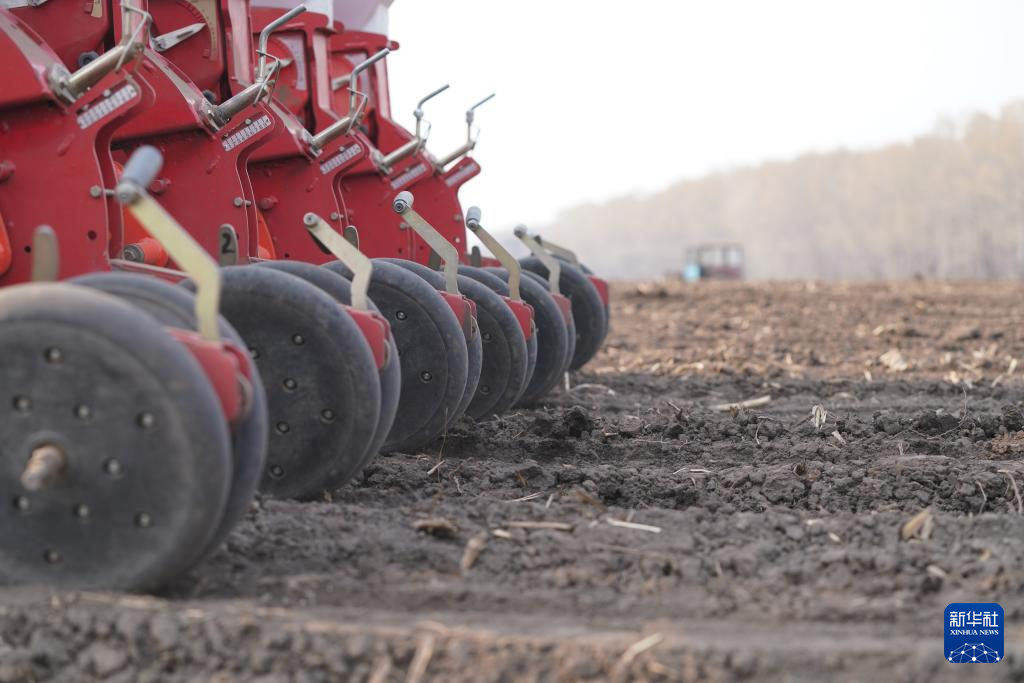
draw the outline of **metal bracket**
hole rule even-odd
[[[59,276],[59,248],[56,233],[50,225],[40,225],[33,233],[32,255],[31,282],[55,282]]]
[[[467,211],[466,223],[469,230],[473,232],[500,262],[509,274],[509,282],[510,298],[517,301],[521,301],[520,287],[521,275],[521,266],[508,250],[490,234],[480,223],[481,211],[478,207],[474,206]]]
[[[549,272],[548,277],[550,291],[554,294],[560,294],[559,287],[561,266],[559,261],[555,258],[540,244],[538,240],[528,234],[526,227],[523,224],[515,228],[514,234],[531,252],[535,256],[546,266]]]
[[[358,91],[358,80],[361,73],[388,55],[391,50],[385,47],[377,53],[355,66],[349,76],[349,113],[355,111],[355,101],[358,95],[362,95],[365,100],[369,101],[369,94]]]
[[[414,114],[416,121],[415,135],[417,139],[426,140],[426,136],[421,136],[421,125],[424,114],[423,107],[427,101],[429,101],[449,88],[450,84],[445,84],[430,93],[421,99],[417,104]]]
[[[395,164],[414,154],[421,149],[429,137],[431,127],[429,123],[425,135],[422,130],[423,118],[424,114],[423,107],[426,102],[435,97],[449,88],[449,84],[445,84],[424,97],[418,102],[414,114],[416,121],[414,137],[403,145],[378,159],[375,159],[378,169],[386,174],[390,173]]]
[[[350,94],[348,114],[328,126],[313,137],[311,144],[315,149],[320,149],[334,139],[343,134],[349,134],[358,122],[369,100],[369,95],[361,92],[355,87],[360,73],[385,57],[390,53],[390,48],[385,48],[356,65],[349,76],[349,88]]]
[[[575,252],[570,249],[554,243],[547,239],[543,239],[539,234],[535,236],[538,243],[542,245],[545,249],[555,256],[564,259],[574,266],[580,269],[580,262]]]
[[[218,265],[189,233],[158,203],[145,190],[160,170],[163,160],[159,150],[150,146],[142,146],[135,151],[125,166],[120,181],[115,190],[115,197],[133,216],[148,233],[158,240],[173,260],[192,278],[196,285],[196,297],[195,310],[199,335],[205,340],[216,343],[220,343],[219,314],[221,283]]]
[[[368,290],[373,270],[372,261],[347,239],[335,231],[317,214],[310,212],[303,217],[303,223],[308,232],[329,250],[338,260],[352,271],[353,275],[351,294],[352,307],[358,310],[365,311],[369,310]],[[347,232],[355,227],[349,226]]]
[[[62,67],[51,69],[47,75],[48,84],[57,96],[69,104],[74,102],[93,86],[108,74],[119,69],[130,59],[135,59],[141,55],[148,40],[149,27],[152,22],[152,16],[149,12],[133,7],[129,0],[122,0],[122,21],[125,28],[121,42],[105,52],[100,56],[71,73]],[[142,19],[134,29],[129,31],[131,13],[141,14]]]
[[[197,22],[152,38],[151,39],[152,44],[155,51],[160,53],[164,52],[197,34],[206,26],[206,22]]]
[[[266,61],[268,56],[267,49],[270,35],[273,31],[282,26],[295,17],[305,12],[307,8],[303,3],[290,10],[267,25],[260,33],[257,53],[259,58],[256,74],[256,80],[262,80],[266,81]]]
[[[470,107],[466,112],[467,138],[465,143],[460,147],[436,162],[436,166],[442,169],[461,157],[465,156],[475,148],[478,140],[473,134],[473,125],[475,117],[475,110],[496,96],[496,93],[492,93]]]
[[[458,250],[421,216],[412,208],[414,200],[412,193],[408,191],[403,191],[393,200],[393,209],[397,214],[401,215],[410,226],[441,258],[444,264],[444,273],[446,285],[446,291],[452,294],[460,294],[458,287],[458,280],[459,254]]]

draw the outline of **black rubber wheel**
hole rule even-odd
[[[560,292],[569,298],[572,304],[573,318],[576,329],[576,343],[570,369],[575,370],[580,368],[596,354],[607,331],[607,315],[604,305],[596,288],[581,270],[567,263],[563,263],[560,269],[559,288]],[[528,257],[520,260],[523,268],[544,278],[548,277],[548,269],[537,257]]]
[[[268,421],[266,395],[258,370],[254,367],[248,415],[231,429],[233,464],[233,474],[225,513],[207,550],[206,555],[218,548],[245,514],[258,487],[265,465],[268,435]],[[130,273],[111,272],[90,274],[73,279],[71,283],[105,292],[130,303],[148,313],[163,325],[191,330],[196,330],[194,295],[188,291],[152,277]],[[233,327],[221,315],[220,328],[222,336],[242,350],[248,349],[245,342]]]
[[[467,266],[460,266],[459,270],[461,274],[476,280],[486,285],[501,296],[510,296],[510,290],[508,284],[495,274],[481,267]],[[516,404],[531,382],[536,366],[538,342],[535,328],[526,343],[527,355],[527,363],[524,381],[517,395],[511,405]]]
[[[472,323],[473,327],[471,338],[467,342],[467,355],[468,361],[467,380],[463,395],[456,410],[455,419],[465,415],[477,391],[483,367],[483,345],[478,321],[475,317]]]
[[[604,330],[601,335],[601,343],[597,345],[599,350],[604,344],[604,340],[608,338],[608,330],[611,325],[611,307],[609,304],[602,301],[602,307],[604,310]],[[593,275],[594,271],[587,267],[587,263],[581,263],[580,268],[585,275]],[[556,256],[559,261],[566,261],[562,257]],[[601,296],[599,291],[598,298]]]
[[[401,389],[397,415],[382,452],[414,452],[440,436],[456,411],[464,393],[468,375],[468,353],[464,333],[454,313],[433,288],[417,275],[393,264],[375,259],[369,294],[391,326],[401,366]],[[342,263],[335,261],[324,266],[345,277],[351,277],[351,273]]]
[[[373,438],[362,458],[355,466],[352,472],[345,476],[346,481],[357,475],[373,458],[379,452],[394,423],[400,396],[401,372],[397,349],[393,336],[389,335],[388,344],[389,348],[387,362],[383,368],[375,369],[379,378],[381,408]],[[291,261],[264,261],[257,265],[288,273],[299,277],[316,286],[334,298],[340,304],[351,305],[351,282],[344,277],[328,269],[301,262]],[[372,311],[380,312],[371,300],[369,304]]]
[[[523,300],[534,308],[537,345],[537,355],[534,374],[516,405],[521,406],[532,405],[557,386],[562,377],[568,356],[569,342],[568,330],[560,309],[548,291],[547,287],[524,275],[520,281],[520,292]],[[502,268],[486,268],[506,282],[509,274]]]
[[[536,369],[539,352],[538,333],[535,325],[533,334],[527,343],[527,350],[528,354],[527,363],[528,369],[526,381],[519,394],[513,403],[513,407],[520,405],[522,402],[522,398],[532,382]]]
[[[377,374],[380,379],[381,389],[381,415],[372,445],[365,458],[356,470],[355,475],[368,465],[384,448],[384,443],[390,433],[398,413],[398,401],[401,397],[401,360],[398,356],[398,346],[388,325],[387,357],[383,368],[378,369]],[[343,283],[344,287],[340,288],[332,281],[332,297],[346,305],[352,305],[352,284],[344,274],[334,271],[328,263],[318,267],[329,272]],[[376,312],[382,312],[370,298],[370,308]]]
[[[569,371],[573,359],[577,337],[575,331],[575,322],[570,310],[569,320],[562,319],[567,331],[567,345],[561,371],[562,376]],[[528,279],[533,281],[544,288],[546,291],[550,292],[550,286],[546,278],[540,276],[530,271],[524,269],[522,272],[523,279]]]
[[[497,291],[483,281],[491,278],[507,290],[507,286],[491,273],[487,273],[471,266],[460,266],[459,286],[461,291],[477,304],[479,329],[483,347],[483,363],[477,391],[467,410],[467,415],[477,420],[505,412],[512,407],[527,385],[528,379],[529,351],[525,335],[512,311]]]
[[[374,437],[381,407],[379,381],[372,355],[357,324],[341,311],[336,301],[319,288],[295,276],[268,268],[233,266],[222,269],[222,313],[245,339],[262,377],[267,392],[270,426],[267,462],[260,489],[278,498],[312,499],[337,488],[362,459]]]
[[[41,583],[85,589],[154,590],[186,572],[204,553],[224,516],[232,474],[230,438],[217,397],[197,360],[150,315],[110,295],[70,284],[33,284],[8,288],[0,293],[0,397],[0,439],[5,457],[0,458],[0,526],[0,583]],[[47,445],[59,450],[51,482],[31,491],[21,480],[31,455],[33,461]]]
[[[472,334],[466,341],[468,357],[468,370],[466,387],[449,425],[457,419],[466,413],[477,392],[483,366],[483,348],[481,334],[478,319],[474,319]],[[381,260],[402,267],[422,278],[436,290],[442,292],[446,290],[445,278],[442,274],[418,263],[402,259],[390,258],[382,258]],[[462,291],[462,284],[460,279],[460,292],[471,299],[473,298],[468,292]]]

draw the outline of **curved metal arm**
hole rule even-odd
[[[542,245],[545,249],[555,256],[562,258],[578,268],[580,267],[579,259],[574,251],[566,247],[562,246],[543,238],[539,234],[535,236],[538,243]]]
[[[383,48],[383,49],[354,67],[350,75],[349,88],[350,93],[349,102],[349,111],[352,112],[355,108],[355,102],[357,94],[362,94],[368,101],[369,95],[366,93],[361,93],[358,89],[358,79],[361,73],[380,60],[390,54],[390,48]]]
[[[351,293],[351,299],[353,308],[364,311],[369,310],[368,288],[372,277],[373,268],[372,261],[360,251],[357,247],[335,231],[317,214],[311,212],[306,214],[303,219],[304,226],[316,239],[353,273]]]
[[[508,282],[510,294],[510,298],[517,301],[521,301],[520,289],[521,267],[518,261],[480,224],[481,211],[478,207],[474,206],[467,211],[466,225],[474,233],[499,261],[509,274]]]
[[[306,5],[300,4],[287,12],[270,23],[262,30],[259,37],[258,50],[259,59],[256,75],[257,80],[260,80],[266,68],[267,48],[269,38],[272,32],[289,21],[293,18],[306,11]]]
[[[377,163],[378,167],[382,172],[389,173],[392,167],[400,161],[411,156],[421,149],[429,136],[430,127],[428,123],[427,135],[422,135],[422,121],[424,113],[422,108],[425,103],[434,97],[448,89],[450,85],[446,84],[420,99],[414,112],[416,120],[415,134],[413,138],[395,150],[380,158]]]
[[[171,257],[196,283],[196,298],[195,302],[198,331],[203,339],[214,342],[220,342],[219,313],[221,283],[218,265],[187,231],[148,194],[146,188],[159,172],[163,162],[162,156],[156,148],[143,145],[134,152],[125,167],[120,180],[115,189],[115,197],[133,216],[163,247]]]
[[[473,134],[473,125],[475,117],[475,110],[495,97],[497,93],[492,93],[469,108],[466,112],[467,135],[466,142],[460,147],[436,162],[436,166],[442,169],[457,160],[461,158],[473,150],[477,143],[477,139]]]
[[[146,11],[132,6],[130,0],[122,0],[122,37],[120,43],[71,74],[62,68],[49,74],[50,85],[60,97],[70,103],[76,100],[89,88],[111,72],[121,68],[125,62],[141,54],[149,40],[149,28],[152,22],[152,15]],[[141,21],[133,27],[131,17],[133,13],[141,15]]]
[[[421,136],[421,125],[424,114],[423,109],[424,104],[449,88],[451,84],[446,84],[427,95],[418,102],[415,110],[414,111],[414,116],[416,119],[416,125],[415,134],[416,138],[425,141],[425,138]]]
[[[473,124],[475,116],[475,110],[495,97],[497,93],[492,93],[469,108],[466,113],[466,121],[469,126]]]
[[[393,202],[393,210],[404,218],[416,233],[439,255],[443,262],[446,285],[446,291],[453,294],[459,294],[458,281],[459,251],[421,216],[412,209],[414,198],[411,192],[403,191],[397,195]]]
[[[242,110],[262,100],[265,95],[269,94],[268,83],[275,77],[280,68],[280,59],[274,58],[273,62],[267,70],[266,77],[257,76],[256,82],[247,87],[219,105],[211,105],[203,98],[199,103],[200,109],[205,112],[215,127],[220,127],[225,125]]]
[[[555,258],[534,238],[529,235],[524,225],[518,225],[514,231],[515,235],[531,252],[535,256],[546,266],[549,272],[548,278],[550,291],[554,294],[559,294],[560,270],[560,262]]]
[[[373,56],[359,63],[348,76],[350,94],[348,114],[325,128],[312,137],[311,145],[320,150],[331,141],[342,135],[350,133],[357,123],[369,100],[369,95],[358,90],[357,86],[359,74],[391,53],[389,48],[384,48]],[[362,98],[357,105],[356,100]]]
[[[335,139],[350,132],[361,115],[367,103],[367,99],[363,98],[359,102],[356,110],[350,110],[350,114],[342,118],[337,120],[312,137],[309,144],[317,150],[321,150],[325,146]]]

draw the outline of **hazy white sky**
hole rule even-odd
[[[476,155],[485,171],[462,189],[463,204],[481,204],[487,223],[497,228],[523,221],[538,225],[574,203],[601,200],[633,191],[655,191],[676,180],[731,166],[842,146],[861,147],[908,139],[931,129],[939,117],[990,109],[1024,96],[1024,6],[1020,0],[665,0],[505,0],[396,0],[391,9],[391,34],[402,46],[389,60],[395,116],[411,127],[416,99],[446,81],[453,86],[425,108],[435,128],[429,146],[437,154],[461,144],[465,106],[493,90],[499,96],[478,111],[482,135]]]

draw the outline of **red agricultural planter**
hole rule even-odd
[[[396,189],[408,189],[417,195],[421,212],[445,237],[462,251],[464,261],[478,266],[483,263],[479,253],[467,250],[466,227],[458,193],[462,186],[480,173],[480,165],[468,155],[475,149],[477,141],[474,125],[476,109],[490,99],[492,95],[471,106],[466,113],[467,136],[464,145],[439,159],[425,151],[426,136],[422,134],[423,105],[436,91],[420,102],[415,111],[416,127],[412,134],[392,120],[386,64],[382,64],[364,78],[363,88],[372,93],[365,114],[365,131],[377,149],[359,168],[365,172],[359,179],[362,191],[356,191],[355,181],[350,181],[354,196],[365,198],[360,204],[350,202],[351,220],[360,220],[359,212],[379,212],[379,202],[366,201],[375,193],[364,191],[375,183],[389,183]],[[570,299],[574,317],[575,333],[570,341],[573,350],[570,369],[580,369],[597,351],[608,331],[608,285],[580,263],[575,254],[566,248],[538,239],[539,248],[571,266],[558,274],[559,287],[550,291],[557,298],[562,293]],[[333,87],[349,81],[353,61],[364,55],[398,48],[398,44],[379,34],[346,30],[336,25],[339,30],[329,41],[331,54],[329,80]],[[401,250],[420,263],[430,263],[430,248],[407,233],[402,234],[400,228],[383,231],[381,248]],[[547,279],[550,272],[535,252],[534,258],[524,259],[523,267]],[[331,100],[334,113],[346,113],[351,107],[339,89],[333,88]],[[327,96],[319,96],[315,101],[327,101]],[[326,117],[331,113],[318,110]]]
[[[342,185],[348,221],[362,226],[363,248],[370,255],[409,259],[436,268],[440,261],[438,253],[418,233],[388,214],[391,192],[409,189],[417,198],[417,211],[459,250],[461,261],[483,266],[479,253],[467,251],[466,226],[457,191],[481,170],[477,162],[468,156],[477,144],[474,129],[475,110],[491,97],[474,104],[466,113],[467,135],[465,144],[439,160],[426,151],[422,106],[448,86],[435,90],[420,101],[415,111],[416,131],[409,133],[391,119],[386,63],[379,61],[368,71],[355,73],[354,65],[374,55],[379,56],[399,47],[383,35],[349,30],[335,23],[333,34],[316,15],[305,14],[302,25],[282,26],[278,41],[271,40],[271,50],[291,66],[283,75],[280,98],[301,118],[323,125],[360,107],[360,128],[372,146],[371,152],[348,172]],[[566,326],[572,328],[565,338],[569,348],[569,364],[560,370],[552,363],[542,363],[553,371],[534,375],[519,401],[528,403],[541,397],[556,384],[565,369],[580,367],[595,354],[607,333],[608,313],[607,284],[584,268],[569,250],[545,242],[540,249],[569,264],[555,279],[560,285],[548,291],[560,309],[566,309],[563,293],[568,297],[575,321],[563,315]],[[537,354],[542,359],[565,355],[560,336],[550,329]],[[523,261],[525,268],[547,278],[549,271],[541,259],[534,257]],[[255,9],[256,23],[281,15],[280,9]],[[367,93],[364,104],[355,97],[356,90]],[[544,300],[534,306],[552,303]],[[499,265],[490,259],[488,266]]]
[[[471,408],[482,366],[481,340],[477,330],[476,305],[458,290],[439,289],[439,294],[428,294],[421,277],[404,271],[398,263],[376,262],[370,286],[371,297],[391,323],[402,365],[402,378],[398,413],[384,450],[414,450],[440,435],[454,420]],[[352,115],[327,122],[313,140],[327,132],[336,132],[344,147],[330,154],[302,145],[278,148],[261,154],[260,163],[249,166],[256,193],[256,203],[273,242],[270,246],[278,258],[324,264],[334,257],[322,243],[315,243],[295,230],[296,220],[310,212],[338,233],[346,232],[354,240],[354,228],[344,228],[345,202],[340,186],[343,176],[369,152],[365,137],[353,129],[359,114],[355,110]],[[319,37],[327,19],[318,15],[302,15],[302,8],[261,17],[254,28],[260,39],[259,60],[272,57],[284,66],[275,81],[275,93],[283,96],[274,104],[291,117],[296,128],[305,133],[304,124],[314,119],[306,114],[301,92],[307,89],[304,51],[291,58],[288,43],[296,32],[300,47],[305,39]],[[311,200],[314,193],[336,204],[332,210],[318,209]],[[348,276],[348,270],[336,264],[328,265],[338,273]],[[357,69],[368,69],[375,60],[367,59]],[[305,192],[286,192],[290,187],[303,187]],[[243,40],[241,31],[233,31],[235,41]]]
[[[533,400],[557,383],[562,369],[536,376],[537,342],[532,308],[522,301],[509,298],[508,287],[491,274],[484,283],[466,273],[452,275],[462,258],[461,243],[452,242],[452,235],[435,230],[431,220],[408,220],[413,214],[396,216],[394,196],[404,185],[379,172],[376,160],[382,154],[368,136],[373,119],[363,115],[375,108],[375,92],[361,90],[373,84],[387,50],[359,52],[348,65],[348,70],[341,78],[330,78],[332,54],[330,50],[336,30],[323,16],[308,13],[295,16],[280,25],[281,9],[255,9],[254,14],[256,26],[277,23],[268,43],[268,51],[285,64],[276,92],[282,103],[302,121],[312,121],[329,128],[340,118],[331,108],[338,97],[347,104],[344,118],[359,117],[359,131],[352,131],[361,149],[370,151],[344,170],[339,190],[347,218],[359,225],[360,247],[366,253],[416,272],[450,299],[467,295],[476,306],[482,357],[470,346],[471,381],[478,363],[480,379],[471,398],[468,389],[459,408],[475,419],[502,412],[518,402]],[[417,217],[423,201],[429,207],[434,198],[429,189],[416,193]],[[389,156],[395,164],[416,151],[417,142]],[[446,278],[425,268],[424,264],[442,265],[450,272]],[[418,247],[422,258],[415,257]],[[548,332],[548,341],[556,338]]]
[[[390,324],[393,335],[388,368],[381,368],[382,399],[375,401],[369,395],[348,403],[353,408],[382,403],[381,419],[360,421],[376,428],[368,442],[368,453],[384,450],[414,450],[439,435],[462,410],[464,396],[473,397],[466,340],[472,341],[476,331],[472,306],[460,296],[446,299],[429,290],[421,280],[388,264],[374,264],[369,285],[370,298]],[[342,235],[342,206],[337,185],[346,168],[367,150],[348,134],[354,119],[336,121],[313,134],[281,104],[273,99],[263,103],[265,117],[273,123],[264,143],[254,148],[240,172],[250,183],[251,193],[240,202],[258,212],[259,250],[255,255],[249,242],[249,256],[278,259],[265,267],[297,276],[348,303],[347,284],[334,275],[353,275],[350,266],[333,261],[337,255],[320,239],[311,239],[305,217]],[[271,462],[275,454],[275,441],[281,441],[282,453],[333,453],[342,450],[340,444],[313,442],[319,433],[327,438],[344,434],[333,423],[323,426],[309,425],[301,432],[292,429],[292,422],[284,418],[285,431],[271,438]],[[229,102],[250,88],[251,69],[239,61],[227,64],[219,81],[208,81],[207,95],[215,101]],[[233,55],[254,53],[246,12],[223,12],[221,24],[207,24],[206,30],[240,47],[232,50]],[[266,41],[275,26],[261,27],[255,81],[276,85],[282,62],[267,54]],[[184,69],[198,68],[204,43],[190,38],[165,53]],[[240,307],[233,315],[237,325],[257,335],[268,323],[257,308],[245,310]],[[310,354],[309,380],[328,373],[336,361],[327,354]],[[171,23],[175,5],[157,1],[150,5],[157,22]],[[358,391],[358,377],[349,383],[333,383],[330,392]],[[282,394],[279,405],[283,411],[294,404],[294,397]],[[286,363],[266,359],[265,375]],[[328,264],[328,270],[311,269],[310,264]],[[305,438],[301,450],[294,444],[301,434]],[[313,319],[296,308],[299,319]],[[289,21],[291,16],[277,17],[278,24]],[[284,473],[308,469],[289,466]],[[272,415],[276,403],[271,393]]]
[[[0,484],[15,503],[0,523],[17,550],[0,556],[0,580],[42,580],[86,587],[151,588],[184,571],[216,546],[242,514],[257,484],[274,495],[312,499],[350,479],[379,450],[415,450],[435,438],[463,413],[478,419],[539,398],[556,383],[573,361],[575,301],[561,295],[573,255],[548,243],[531,242],[549,280],[525,271],[482,226],[478,209],[463,218],[456,190],[480,168],[467,156],[475,144],[470,109],[467,144],[440,162],[425,152],[421,101],[414,135],[389,118],[384,50],[354,52],[341,27],[311,13],[257,10],[254,23],[246,0],[205,0],[194,5],[162,0],[117,12],[102,1],[47,0],[0,13],[0,53],[8,58],[0,103],[0,353],[17,361],[0,368],[14,417],[0,425],[0,436],[24,457],[4,458]],[[484,268],[467,265],[466,224],[497,257]],[[106,535],[80,532],[82,523]]]
[[[334,260],[341,252],[311,228],[355,237],[346,220],[348,197],[364,198],[346,185],[369,154],[381,154],[365,134],[353,128],[363,115],[357,108],[311,132],[302,123],[315,122],[325,98],[300,100],[287,95],[300,89],[281,87],[281,102],[269,98],[288,73],[330,87],[330,28],[322,17],[271,16],[258,29],[264,43],[254,52],[247,4],[234,0],[212,3],[196,16],[169,0],[154,0],[149,8],[157,33],[141,58],[138,80],[148,86],[136,113],[109,140],[121,160],[139,146],[152,144],[164,153],[166,165],[149,189],[177,216],[199,243],[225,266],[223,311],[243,333],[269,384],[272,439],[263,488],[279,495],[310,497],[350,477],[384,443],[384,448],[413,449],[435,437],[464,411],[479,418],[530,398],[527,385],[537,386],[532,347],[538,339],[556,339],[555,329],[537,332],[530,307],[515,299],[506,284],[454,274],[463,250],[432,242],[437,232],[412,209],[410,196],[396,202],[394,189],[372,198],[390,220],[364,224],[364,236],[375,236],[396,222],[438,254],[446,253],[447,278],[403,260],[375,263],[368,287],[395,335],[388,339],[388,325],[372,310],[341,309],[349,333],[322,352],[300,330],[327,295],[345,306],[354,299],[350,285],[300,264],[330,262],[330,269],[352,278],[356,272]],[[96,3],[88,13],[64,0],[18,9],[56,44],[66,64],[105,60],[110,51],[106,36],[124,36],[126,27]],[[108,244],[108,253],[140,264],[162,267],[174,264],[166,248],[129,220]],[[276,58],[267,42],[271,37],[286,46],[297,28],[309,59]],[[371,99],[356,84],[362,72],[354,65],[349,102]],[[391,161],[422,147],[422,141],[411,141]],[[537,362],[537,366],[555,368],[546,375],[556,380],[563,366]],[[397,397],[398,369],[396,356],[402,364],[401,398]],[[439,293],[428,297],[422,283],[428,280]],[[379,57],[361,61],[366,74]],[[261,269],[229,267],[259,262]],[[286,283],[273,270],[296,277]],[[246,56],[258,54],[256,69]],[[329,376],[348,381],[323,382]],[[392,423],[388,410],[399,412]]]
[[[307,80],[311,84],[310,103],[330,102],[332,108],[314,107],[312,113],[325,119],[353,110],[356,100],[342,88],[355,82],[369,93],[360,126],[374,146],[372,153],[349,173],[344,183],[350,220],[375,225],[368,251],[407,258],[436,267],[438,253],[415,233],[386,215],[386,206],[380,197],[390,191],[406,188],[415,193],[420,211],[459,252],[462,261],[476,267],[484,264],[467,251],[466,224],[458,196],[459,187],[479,172],[479,165],[468,156],[477,143],[473,127],[476,109],[489,100],[490,96],[471,106],[466,114],[467,142],[439,161],[425,150],[426,137],[423,108],[426,102],[446,88],[439,88],[423,98],[416,107],[416,132],[408,132],[391,119],[386,65],[382,62],[366,74],[353,75],[353,63],[369,54],[380,54],[399,47],[380,34],[340,30],[329,38],[330,56],[327,76]],[[569,309],[574,304],[587,324],[603,331],[607,315],[596,291],[583,282],[578,304],[566,300],[558,290],[537,291],[532,282],[523,289],[524,300],[533,307],[535,316],[546,318],[543,326],[538,323],[537,360],[518,402],[531,403],[549,393],[572,363],[577,334]],[[466,276],[484,279],[478,268],[463,266]],[[589,344],[600,344],[596,331],[587,335]],[[315,90],[330,83],[330,94]],[[489,276],[484,284],[502,287]],[[316,63],[318,53],[314,51],[308,61]],[[559,318],[565,331],[554,329]],[[486,265],[499,266],[492,258]],[[532,259],[527,265],[539,269]],[[508,295],[507,287],[499,292]],[[478,220],[474,229],[481,230]]]
[[[319,262],[333,258],[323,244],[311,239],[302,221],[310,213],[339,227],[338,193],[331,186],[349,160],[347,149],[331,147],[346,142],[344,121],[313,136],[275,102],[265,100],[277,66],[262,56],[256,75],[239,54],[252,54],[246,5],[227,1],[204,15],[207,22],[163,31],[183,19],[179,4],[155,0],[150,6],[159,34],[143,58],[146,74],[152,73],[158,105],[142,120],[113,141],[125,151],[139,144],[157,144],[174,160],[152,187],[208,249],[224,262],[249,263],[258,257]],[[297,351],[271,343],[280,323],[291,329],[316,318],[306,311],[313,303],[275,276],[250,269],[243,274],[228,267],[225,272],[225,313],[250,341],[269,388],[272,434],[264,488],[278,495],[310,497],[350,477],[378,448],[411,450],[438,436],[474,396],[469,353],[450,331],[460,327],[467,338],[479,345],[471,303],[460,297],[423,296],[426,288],[419,278],[400,271],[379,287],[373,277],[374,298],[394,315],[395,338],[388,353],[373,353],[380,374],[376,382],[368,381],[358,348],[346,349],[339,343],[321,354],[313,343]],[[346,304],[348,283],[297,263],[274,262],[265,267],[298,276]],[[159,264],[165,255],[140,236],[126,245],[126,255]],[[232,35],[243,47],[227,49],[227,59],[206,47],[212,39],[225,46]],[[273,291],[279,320],[269,316],[260,292]],[[189,74],[163,58],[165,54],[195,73],[203,91],[188,82]],[[325,381],[346,366],[350,366],[348,381]],[[311,386],[320,393],[305,403],[295,395],[308,395]],[[399,362],[407,379],[399,398]],[[362,329],[370,344],[374,325],[362,324]],[[307,189],[303,193],[282,191],[295,185]],[[266,221],[256,214],[258,204],[266,210]],[[389,264],[377,264],[374,271],[393,270]],[[409,353],[397,353],[405,343],[415,348]],[[323,468],[341,458],[341,467]],[[294,333],[291,338],[307,340],[310,336]]]
[[[220,286],[216,265],[148,194],[145,188],[159,168],[160,156],[151,148],[133,156],[118,181],[109,147],[113,133],[133,118],[153,91],[132,73],[141,55],[146,17],[125,5],[124,18],[134,29],[102,56],[73,71],[31,29],[6,10],[0,9],[0,58],[5,66],[0,99],[0,352],[0,386],[7,412],[0,422],[0,491],[9,504],[0,517],[0,581],[41,582],[87,588],[151,589],[175,578],[216,548],[247,508],[264,462],[266,417],[262,385],[237,334],[218,317]],[[120,242],[121,204],[198,283],[195,296],[160,279],[181,276],[171,271],[114,272],[119,264],[107,256]]]
[[[480,371],[494,365],[485,363],[481,353],[482,340],[495,336],[488,330],[477,332],[476,301],[465,298],[459,290],[440,286],[441,295],[424,296],[422,279],[395,269],[396,263],[375,263],[370,295],[391,323],[402,365],[402,383],[398,414],[384,449],[411,450],[436,437],[465,410],[475,417],[500,408],[499,400],[506,400],[505,408],[515,399],[518,388],[505,372],[502,391],[495,391],[490,383],[477,387]],[[334,121],[315,134],[306,131],[281,103],[273,102],[269,105],[291,136],[282,133],[254,151],[246,167],[254,189],[253,202],[270,239],[259,243],[263,254],[283,260],[321,263],[334,258],[324,244],[309,239],[309,235],[296,225],[310,213],[340,234],[343,200],[337,185],[350,163],[357,162],[366,149],[345,119]],[[216,102],[242,87],[246,75],[230,69],[223,91],[209,93]],[[189,39],[166,52],[183,66],[195,62],[184,54],[189,45],[200,46],[204,43]],[[268,26],[258,27],[262,44],[270,31],[294,19],[294,12],[288,16],[277,15]],[[324,149],[321,141],[329,133],[345,145],[336,151]],[[246,33],[225,23],[224,36],[239,42]],[[257,75],[262,75],[271,57],[262,47]],[[167,25],[156,2],[151,7],[158,24]],[[274,63],[292,68],[293,60],[279,58]],[[452,330],[461,327],[464,341],[461,345]],[[277,264],[295,274],[300,266]],[[491,306],[504,308],[499,298],[491,297]],[[522,352],[520,366],[525,369],[526,354]],[[336,263],[331,268],[349,274]],[[275,86],[280,86],[280,76],[274,78]],[[302,187],[302,192],[285,191]]]
[[[348,480],[377,452],[390,431],[398,392],[398,361],[386,321],[368,305],[364,311],[351,306],[350,284],[316,269],[311,273],[282,272],[274,263],[259,268],[230,266],[223,269],[223,312],[245,338],[267,385],[271,426],[269,451],[261,488],[277,496],[314,498]],[[150,187],[209,253],[215,254],[222,264],[252,264],[260,254],[260,232],[249,169],[259,148],[312,143],[329,154],[329,135],[314,140],[268,99],[275,65],[263,63],[260,76],[231,92],[222,82],[227,78],[227,63],[238,57],[239,78],[253,77],[249,49],[229,55],[202,47],[193,63],[186,48],[220,40],[220,16],[246,22],[240,35],[248,42],[247,5],[227,2],[210,14],[204,32],[193,29],[160,33],[142,55],[139,74],[156,94],[136,119],[118,130],[111,143],[121,156],[142,145],[154,145],[163,152],[168,162]],[[129,223],[123,254],[148,265],[165,266],[169,257]],[[179,4],[157,0],[148,7],[158,28],[178,19]],[[193,67],[202,89],[163,55],[176,53]],[[80,21],[75,3],[64,2],[67,21]],[[300,214],[294,227],[311,247],[314,243],[302,226]],[[338,210],[330,191],[326,208]],[[114,36],[123,33],[125,28],[114,22]]]

